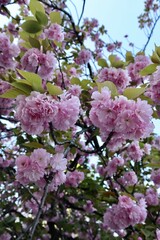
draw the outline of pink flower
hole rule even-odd
[[[80,86],[78,85],[71,85],[69,88],[68,93],[74,96],[75,96],[79,97],[81,93],[82,90]]]
[[[62,171],[64,171],[66,168],[67,163],[67,159],[65,158],[64,157],[63,153],[56,153],[50,160],[50,164],[52,167],[53,172]]]
[[[157,190],[156,192],[153,188],[149,188],[148,190],[147,188],[145,199],[148,205],[153,206],[157,206],[159,204],[159,200]]]
[[[47,167],[49,163],[51,158],[51,154],[48,153],[45,149],[39,148],[37,149],[35,149],[30,156],[31,160],[36,163],[43,168],[46,168]]]
[[[11,239],[11,235],[8,233],[6,232],[0,235],[0,240],[10,240]]]
[[[88,50],[84,49],[80,51],[77,58],[76,57],[75,62],[79,65],[87,64],[91,58],[92,56],[91,52]]]
[[[127,196],[121,196],[120,195],[118,204],[113,204],[111,208],[108,208],[105,214],[104,215],[104,227],[107,229],[112,229],[110,230],[117,231],[122,230],[130,226],[130,225],[133,226],[137,224],[142,223],[144,222],[147,216],[147,212],[145,203],[143,199],[141,199],[137,205],[132,199]]]
[[[139,142],[137,141],[135,141],[131,143],[128,147],[126,151],[128,161],[129,160],[140,161],[143,155],[143,152],[139,145]]]
[[[9,37],[3,33],[0,33],[0,68],[9,69],[14,69],[16,65],[15,62],[14,58],[18,56],[20,52],[20,50],[18,46],[13,43],[11,43]]]
[[[116,173],[117,169],[119,166],[123,166],[124,162],[124,159],[120,157],[115,157],[110,161],[109,161],[106,169],[107,171],[107,175],[109,176],[113,176],[114,173]]]
[[[136,173],[134,171],[130,171],[125,173],[124,174],[121,179],[123,185],[126,186],[130,186],[135,185],[138,181],[138,179]]]
[[[16,104],[16,111],[15,118],[21,122],[22,129],[28,133],[29,134],[41,134],[45,129],[49,121],[50,122],[51,122],[54,116],[54,112],[53,101],[51,97],[44,95],[46,94],[41,94],[37,92],[31,92],[30,96],[26,97],[21,95],[17,97]]]
[[[59,24],[55,23],[53,24],[51,24],[49,28],[44,31],[46,38],[51,39],[49,40],[54,40],[60,42],[62,42],[64,39],[64,33],[62,32],[62,28]]]
[[[160,230],[158,229],[156,229],[156,235],[157,239],[155,240],[160,240]]]
[[[30,165],[31,165],[31,161],[30,157],[29,157],[25,155],[21,156],[19,156],[16,160],[16,164],[18,171],[23,172],[24,172],[29,169]]]
[[[0,115],[8,115],[11,111],[13,106],[14,100],[5,98],[0,98]],[[10,89],[10,84],[7,82],[0,79],[0,95],[4,93],[9,89]]]
[[[151,180],[155,183],[153,184],[160,185],[160,169],[156,170],[152,170],[151,176]]]
[[[73,172],[67,172],[66,177],[66,183],[64,183],[68,186],[77,187],[80,183],[81,182],[84,180],[84,173],[82,172],[80,172],[76,170]]]
[[[27,51],[21,59],[22,68],[30,72],[36,72],[45,80],[51,80],[53,76],[54,71],[56,67],[56,60],[53,53],[52,52],[48,52],[45,54],[36,48],[32,48]]]
[[[150,64],[151,62],[149,58],[143,55],[137,55],[134,60],[134,63],[130,63],[128,66],[128,71],[130,78],[131,76],[132,82],[133,82],[137,84],[137,85],[141,83],[142,83],[143,79],[143,77],[139,74],[140,70],[141,70]]]
[[[101,90],[101,93],[95,91],[92,95],[93,100],[91,103],[91,109],[89,115],[91,121],[94,125],[100,129],[100,133],[103,141],[104,141],[108,138],[109,134],[113,133],[113,136],[109,142],[108,147],[112,150],[114,150],[121,146],[126,140],[138,140],[141,138],[145,138],[151,134],[154,128],[152,121],[152,114],[153,112],[151,106],[145,101],[138,99],[137,102],[133,100],[129,100],[123,96],[116,97],[113,101],[110,96],[110,91],[106,87]]]
[[[98,80],[99,82],[110,81],[114,83],[117,87],[120,93],[124,90],[131,80],[126,70],[124,70],[119,68],[117,69],[112,67],[110,68],[103,68],[98,75]]]
[[[56,102],[54,105],[54,115],[52,121],[54,128],[65,131],[69,129],[69,128],[74,126],[74,125],[78,119],[80,108],[80,102],[78,98],[79,97],[73,96],[69,99],[63,99],[59,102]]]
[[[85,211],[89,213],[92,213],[96,210],[93,206],[93,205],[92,201],[88,200],[87,199],[86,203],[83,208],[84,208]]]

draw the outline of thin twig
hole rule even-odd
[[[43,195],[41,201],[38,211],[38,212],[34,221],[30,235],[30,240],[32,240],[37,226],[39,222],[40,217],[42,213],[45,202],[47,196],[48,190],[48,181],[45,186]]]
[[[155,30],[156,25],[160,18],[160,14],[155,21],[149,35],[146,43],[144,46],[144,47],[142,51],[144,52],[146,49],[150,41],[153,34],[154,28]]]
[[[81,13],[80,17],[78,21],[78,25],[79,25],[84,13],[85,5],[86,1],[84,0],[83,0],[83,4]]]

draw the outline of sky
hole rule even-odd
[[[147,39],[143,30],[138,29],[138,23],[137,16],[143,13],[144,5],[143,0],[86,0],[86,5],[84,15],[86,17],[93,18],[97,18],[100,24],[104,24],[110,35],[114,40],[121,40],[125,43],[124,35],[128,34],[130,41],[135,43],[136,46],[142,49]],[[154,44],[156,43],[160,45],[160,35],[159,31],[160,27],[160,21],[153,34],[152,40],[147,49],[148,54],[152,54],[152,50],[154,49]],[[83,0],[71,0],[77,7],[79,14],[81,11],[82,6]],[[73,12],[74,8],[70,2],[70,6],[72,6]],[[128,47],[128,42],[126,46]]]
[[[138,28],[138,22],[137,18],[143,11],[144,5],[143,0],[86,0],[85,10],[84,13],[84,17],[95,18],[99,20],[100,25],[103,24],[107,30],[112,39],[122,41],[127,50],[133,50],[129,49],[128,42],[123,36],[127,34],[129,37],[130,42],[133,42],[137,48],[135,51],[136,52],[142,49],[147,40],[144,31]],[[151,55],[155,45],[160,46],[160,21],[155,29],[155,30],[151,40],[146,50],[146,54]],[[75,21],[78,21],[77,14],[76,15],[75,5],[79,16],[81,13],[82,5],[84,0],[68,0],[67,3],[74,17]],[[156,121],[156,126],[155,130],[160,136],[160,121]],[[16,14],[17,10],[12,4],[10,10]],[[0,20],[0,27],[6,22],[6,18]],[[108,39],[105,40],[108,41]]]

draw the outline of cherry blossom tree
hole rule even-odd
[[[124,50],[123,43],[117,40],[113,41],[105,27],[100,25],[96,19],[83,18],[85,6],[85,0],[83,2],[80,16],[77,24],[69,9],[67,0],[0,0],[0,11],[1,17],[8,17],[8,23],[1,29],[0,36],[0,181],[0,240],[8,240],[12,239],[23,240],[73,239],[100,240],[124,239],[135,240],[160,240],[160,198],[159,194],[160,180],[160,136],[154,133],[154,119],[160,119],[160,47],[156,45],[151,57],[146,54],[146,50],[160,17],[160,4],[158,0],[145,0],[144,5],[144,12],[138,17],[139,27],[148,33],[146,42],[141,51],[134,53],[130,50],[134,45],[129,43],[129,50]],[[19,11],[15,17],[8,8],[13,5],[18,5]],[[93,41],[92,47],[88,47],[88,41]],[[105,41],[104,37],[110,40]]]

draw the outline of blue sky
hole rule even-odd
[[[136,46],[142,49],[147,39],[143,30],[138,29],[138,22],[137,18],[143,11],[144,5],[143,0],[86,0],[86,5],[84,15],[86,17],[93,18],[93,17],[98,19],[100,24],[104,24],[110,35],[114,40],[120,40],[125,42],[124,35],[129,34],[129,40],[135,43]],[[160,31],[159,33],[160,26],[160,22],[155,30],[151,41],[147,49],[147,54],[152,54],[152,49],[154,49],[154,44],[160,45]],[[83,0],[73,0],[72,2],[76,5],[79,13],[81,12],[81,8],[82,6]],[[72,13],[74,10],[73,6],[70,2],[70,6],[72,6]],[[126,46],[128,47],[127,41]]]

